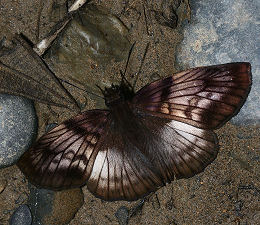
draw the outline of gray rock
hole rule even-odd
[[[14,164],[19,158],[28,148],[34,138],[37,131],[37,118],[34,107],[33,102],[27,99],[15,96],[4,94],[0,94],[0,168],[2,168]]]
[[[32,185],[29,185],[30,192],[28,204],[31,210],[33,217],[32,225],[51,224],[59,225],[68,224],[72,220],[79,209],[80,209],[84,202],[84,196],[82,191],[80,188],[76,188],[67,190],[59,191],[54,191],[45,189],[41,189],[37,188]]]
[[[115,214],[116,218],[117,218],[120,225],[127,225],[128,223],[129,215],[129,211],[127,207],[123,206],[121,206],[117,211]]]
[[[260,0],[252,0],[251,1],[243,0],[232,1],[226,0],[218,1],[210,0],[206,1],[200,0],[190,0],[192,14],[191,23],[184,26],[184,39],[179,48],[176,54],[176,59],[180,66],[180,69],[186,69],[192,67],[227,63],[232,62],[246,61],[251,63],[252,67],[253,81],[253,85],[249,96],[245,104],[238,115],[232,119],[233,123],[240,125],[247,123],[255,125],[260,124],[260,91],[259,93],[260,80]]]
[[[29,185],[30,191],[29,199],[28,203],[32,211],[33,217],[33,225],[38,225],[42,224],[42,221],[45,216],[51,214],[51,212],[53,207],[52,202],[53,204],[54,191],[51,190],[34,188],[33,186]]]
[[[62,33],[54,43],[50,50],[51,56],[58,57],[60,62],[68,63],[77,71],[86,69],[85,64],[89,56],[100,64],[108,64],[113,59],[120,61],[126,59],[131,45],[127,38],[128,30],[126,26],[116,17],[102,10],[91,4],[88,4],[85,8],[78,11],[71,21],[62,32]]]
[[[10,221],[10,225],[31,225],[32,221],[32,217],[31,212],[28,206],[26,205],[22,205],[18,207],[12,215]]]

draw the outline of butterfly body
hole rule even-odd
[[[218,151],[218,143],[216,135],[213,130],[221,126],[239,111],[249,92],[251,83],[250,63],[232,63],[207,67],[194,68],[148,84],[136,93],[124,81],[119,85],[113,85],[103,91],[102,90],[108,110],[90,110],[82,113],[56,127],[40,138],[19,160],[18,165],[31,182],[39,186],[57,190],[81,186],[85,184],[92,193],[98,197],[107,200],[135,200],[154,191],[175,179],[191,177],[202,171],[216,158]]]
[[[112,109],[113,106],[115,106],[119,105],[124,102],[131,101],[133,98],[135,94],[132,88],[123,81],[125,80],[122,80],[120,85],[116,85],[112,84],[110,88],[106,88],[103,90],[102,91],[103,94],[105,99],[105,103],[108,108]]]

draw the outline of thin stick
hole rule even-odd
[[[67,19],[63,21],[63,24],[61,24],[60,28],[55,31],[56,32],[51,32],[47,37],[42,40],[37,44],[36,44],[34,48],[33,48],[36,53],[40,56],[44,54],[44,52],[48,49],[51,44],[57,37],[60,32],[61,32],[71,19],[71,17],[68,17]],[[89,0],[76,0],[72,6],[70,7],[68,11],[69,13],[70,14],[75,11],[77,10]]]
[[[134,7],[133,6],[136,2],[136,0],[134,0],[129,4],[129,1],[127,1],[126,5],[128,5],[125,9],[125,13],[126,12],[132,8],[130,7]]]
[[[152,27],[150,30],[150,28],[152,25],[152,21],[150,12],[148,2],[147,4],[147,0],[143,0],[142,2],[143,4],[143,8],[145,21],[147,34],[148,36],[152,36],[153,35],[153,31]],[[146,8],[148,9],[147,12],[148,11],[146,15]],[[149,21],[149,26],[148,24]]]
[[[36,35],[37,43],[39,41],[40,31],[40,26],[41,16],[43,8],[43,2],[44,1],[40,0],[40,6],[38,15],[37,20]]]
[[[145,21],[146,27],[146,31],[148,36],[150,36],[148,27],[147,20],[146,12],[144,4],[143,5],[143,9]]]
[[[95,96],[103,99],[105,98],[94,93],[88,91],[73,84],[67,81],[60,78],[59,79],[60,81],[74,87],[79,89],[80,90],[81,90],[87,93]]]
[[[69,8],[68,12],[70,13],[77,10],[89,0],[76,0],[73,5]]]
[[[135,88],[135,86],[139,77],[140,73],[144,63],[146,56],[147,53],[150,45],[150,43],[147,43],[143,57],[138,71],[136,77],[136,78],[133,84],[133,88]]]
[[[56,38],[60,32],[61,32],[71,19],[71,17],[68,17],[61,25],[61,27],[54,32],[49,34],[47,37],[42,40],[37,44],[35,46],[33,49],[39,56],[43,55],[45,51],[49,48],[51,44]]]

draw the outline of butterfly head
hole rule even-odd
[[[120,85],[116,85],[112,84],[111,87],[107,87],[103,90],[102,91],[103,94],[105,99],[105,103],[109,108],[113,106],[122,102],[129,101],[133,98],[134,94],[134,92],[132,88],[127,84],[125,82],[121,82],[121,84]]]

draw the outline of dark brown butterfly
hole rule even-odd
[[[251,86],[251,72],[249,63],[241,62],[213,66],[201,67],[178,73],[170,77],[153,82],[145,86],[136,93],[125,81],[118,85],[113,85],[103,91],[108,110],[90,110],[78,115],[56,127],[40,138],[34,146],[23,155],[18,163],[19,167],[32,183],[42,187],[56,190],[81,186],[86,184],[88,188],[95,196],[107,200],[135,200],[153,191],[177,178],[186,178],[191,177],[200,172],[215,159],[218,152],[218,140],[213,130],[220,127],[239,111],[246,99]]]

